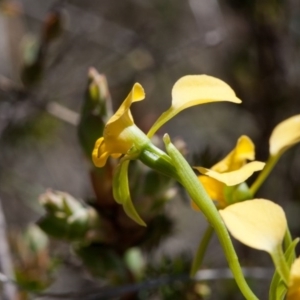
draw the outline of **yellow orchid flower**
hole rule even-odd
[[[135,125],[130,110],[131,103],[143,100],[145,97],[144,88],[138,83],[136,83],[129,94],[115,114],[108,120],[104,130],[104,136],[100,138],[96,141],[92,156],[94,164],[98,167],[103,167],[105,164],[109,156],[116,158],[120,157],[122,154],[126,154],[133,146],[140,147],[150,142],[146,135]]]
[[[251,187],[251,193],[255,194],[272,170],[283,153],[290,148],[296,144],[300,142],[300,115],[296,115],[283,121],[276,126],[272,132],[269,141],[269,149],[270,155],[267,161],[265,169],[260,174],[256,180]]]
[[[181,78],[177,81],[173,87],[172,92],[172,104],[170,108],[160,116],[154,124],[149,131],[147,135],[151,138],[157,130],[165,123],[176,115],[181,111],[185,109],[196,105],[208,103],[212,102],[227,101],[235,103],[241,103],[241,99],[237,98],[234,92],[231,87],[221,80],[207,75],[188,75]]]
[[[278,272],[282,275],[282,280],[287,283],[287,293],[286,300],[296,300],[300,299],[300,257],[295,260],[292,265],[290,271],[287,266],[282,268],[283,263],[278,262],[282,259],[285,261],[282,250],[282,245],[287,228],[287,222],[285,214],[283,210],[280,206],[269,200],[263,199],[255,199],[237,203],[227,207],[219,212],[226,226],[233,237],[234,237],[242,243],[252,248],[268,252],[271,256]]]
[[[157,148],[151,143],[150,139],[159,128],[178,113],[186,108],[197,105],[212,102],[227,101],[240,104],[241,100],[237,98],[233,90],[224,82],[216,78],[205,75],[190,75],[183,77],[176,82],[172,91],[172,103],[171,108],[161,115],[149,131],[148,136],[141,131],[135,124],[129,108],[133,102],[142,101],[145,97],[144,88],[138,83],[134,84],[133,88],[118,110],[108,121],[104,129],[103,136],[96,141],[92,156],[94,164],[98,167],[103,167],[106,163],[108,157],[118,158],[122,155],[125,155],[124,159],[118,166],[115,173],[113,188],[115,199],[118,203],[122,204],[128,216],[141,225],[146,225],[135,210],[130,197],[127,174],[129,162],[124,163],[125,161],[139,158],[143,163],[156,170],[176,179],[177,174],[169,156],[164,152]]]
[[[280,206],[269,200],[263,199],[252,199],[227,206],[225,209],[219,211],[230,233],[238,240],[249,247],[259,250],[263,250],[271,254],[275,251],[277,246],[281,245],[287,228],[287,223],[284,211]]]
[[[135,145],[135,150],[139,150],[151,142],[149,138],[135,125],[130,110],[131,103],[143,100],[145,97],[144,88],[137,82],[133,87],[131,91],[118,110],[109,120],[106,125],[104,131],[103,136],[96,141],[92,156],[94,164],[98,167],[103,167],[109,156],[117,158],[126,153]],[[183,77],[176,82],[172,91],[172,106],[168,111],[162,114],[149,131],[148,136],[150,137],[165,123],[181,111],[188,107],[211,102],[227,101],[237,103],[242,102],[236,96],[233,90],[224,82],[219,79],[205,75],[189,75]]]
[[[290,283],[291,285],[291,292],[295,282],[299,281],[299,277],[297,279],[297,271],[299,276],[299,270],[296,265],[295,270],[291,281],[290,277],[291,275],[288,264],[283,252],[282,245],[286,232],[288,228],[285,214],[283,210],[280,206],[269,200],[263,199],[255,199],[237,203],[236,203],[227,207],[219,212],[226,226],[233,237],[234,237],[242,243],[252,248],[268,252],[272,259],[278,273],[286,286]]]
[[[271,135],[270,140],[270,152],[271,156],[274,156],[281,155],[289,148],[300,141],[300,115],[296,115],[292,117],[291,117],[280,123],[275,127]]]
[[[255,150],[254,145],[250,138],[244,135],[238,139],[238,140],[235,148],[222,160],[215,165],[210,169],[199,167],[194,167],[202,174],[198,178],[203,185],[210,197],[215,201],[218,208],[225,208],[228,204],[225,198],[224,191],[226,186],[234,186],[244,182],[256,171],[259,171],[263,169],[265,164],[263,162],[255,161],[247,163],[247,160],[254,160],[255,156]],[[198,209],[192,201],[193,208]]]
[[[288,291],[286,300],[296,300],[300,299],[300,257],[296,259],[293,264],[290,271],[290,276],[288,288]]]

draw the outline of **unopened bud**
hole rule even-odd
[[[38,222],[39,227],[45,232],[51,236],[58,238],[66,239],[72,241],[79,240],[84,241],[89,238],[87,233],[91,230],[101,230],[102,223],[99,215],[94,208],[85,205],[67,193],[49,190],[45,194],[41,195],[40,200],[41,203],[47,212]],[[98,237],[99,235],[93,235]]]

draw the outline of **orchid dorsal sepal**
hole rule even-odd
[[[131,199],[128,178],[128,168],[130,160],[124,160],[117,166],[113,179],[113,195],[116,202],[122,205],[123,205],[124,210],[129,217],[134,221],[140,225],[142,226],[146,226],[146,224],[141,218],[135,208],[133,204]]]
[[[300,141],[300,115],[296,115],[289,118],[278,124],[274,129],[272,133],[269,141],[270,147],[270,155],[274,157],[275,156],[280,156],[288,149]]]
[[[205,75],[188,75],[181,78],[177,81],[173,87],[172,92],[172,104],[170,108],[160,116],[154,124],[149,131],[147,135],[151,138],[159,128],[176,115],[183,110],[189,107],[207,103],[214,102],[227,101],[235,103],[241,103],[241,99],[237,98],[234,92],[229,85],[221,80],[211,76]]]
[[[282,244],[287,228],[287,222],[285,214],[283,210],[280,206],[269,200],[263,199],[254,199],[238,203],[228,206],[224,209],[219,211],[230,233],[238,240],[242,243],[252,248],[268,252],[271,256],[278,272],[286,284],[287,281],[288,273],[289,273],[287,264],[284,257],[282,249]]]

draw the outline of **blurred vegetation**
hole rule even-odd
[[[20,289],[20,299],[29,299],[30,293],[44,291],[55,279],[59,268],[70,254],[77,257],[95,278],[101,278],[105,284],[125,285],[146,281],[146,288],[131,292],[119,292],[123,299],[216,299],[212,284],[178,280],[178,275],[187,275],[191,262],[190,256],[203,232],[203,221],[193,221],[182,236],[176,234],[197,214],[180,214],[185,204],[171,199],[180,197],[182,193],[174,182],[136,162],[130,169],[130,182],[135,205],[148,225],[146,229],[133,223],[113,199],[111,188],[114,161],[102,169],[93,168],[90,157],[95,141],[102,133],[105,122],[122,101],[134,82],[139,81],[145,86],[147,97],[143,108],[136,103],[133,113],[138,126],[146,132],[152,122],[169,104],[171,86],[182,75],[204,73],[222,78],[231,85],[243,102],[237,109],[224,104],[198,108],[181,116],[161,130],[184,139],[187,156],[193,165],[211,166],[226,154],[241,134],[248,134],[255,141],[258,160],[264,161],[267,157],[269,134],[278,122],[300,111],[298,78],[300,74],[299,45],[300,38],[299,5],[297,1],[264,0],[246,1],[227,0],[213,1],[152,1],[126,0],[117,4],[110,1],[42,1],[19,1],[1,0],[0,8],[0,197],[6,218],[16,280]],[[299,196],[300,160],[298,145],[283,157],[260,192],[259,197],[267,196],[282,205],[287,213],[293,234],[300,235],[300,225],[297,219],[300,212]],[[270,262],[266,257],[239,245],[242,261],[249,266],[258,265],[269,266]],[[218,299],[240,299],[237,290],[226,281],[218,290]],[[147,280],[170,274],[170,282],[154,289],[147,288]],[[222,266],[217,247],[213,244],[210,257],[204,262],[209,266],[213,261]],[[132,266],[128,260],[129,251],[134,251],[136,265]],[[264,299],[266,292],[257,281],[253,283]],[[164,256],[165,244],[173,251]],[[43,234],[33,223],[38,224],[49,236]],[[60,240],[59,246],[48,238]],[[172,213],[177,208],[180,212],[178,217]],[[187,240],[195,241],[186,246]]]

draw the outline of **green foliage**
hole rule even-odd
[[[146,268],[144,277],[147,278],[164,278],[166,277],[170,279],[157,290],[159,291],[142,291],[138,294],[140,299],[149,299],[150,296],[156,296],[164,300],[178,299],[198,300],[203,299],[197,287],[197,283],[189,279],[188,275],[191,263],[191,257],[184,254],[172,258],[165,255],[158,264],[149,264]]]
[[[125,284],[128,280],[128,271],[126,266],[124,262],[120,256],[115,252],[113,248],[107,247],[105,245],[97,244],[93,244],[85,247],[79,244],[74,246],[75,253],[79,256],[92,274],[97,277],[104,278],[112,284]]]
[[[53,135],[58,128],[60,124],[55,118],[46,113],[39,113],[29,119],[23,121],[18,123],[12,124],[3,132],[2,138],[4,142],[14,145],[17,145],[23,142],[26,142],[31,139],[43,141],[49,141],[49,139],[53,138]]]
[[[165,214],[159,214],[150,222],[148,224],[146,233],[141,244],[141,247],[147,251],[154,251],[163,240],[170,236],[174,231],[174,226],[175,226],[174,222],[170,217]]]
[[[60,265],[60,261],[55,257],[51,256],[49,252],[49,241],[47,235],[35,225],[31,225],[23,232],[11,232],[10,239],[10,245],[15,259],[14,260],[15,275],[17,283],[23,288],[23,297],[26,293],[26,291],[35,292],[39,292],[45,289],[52,281],[53,271]]]
[[[85,97],[80,116],[80,122],[78,126],[78,135],[80,144],[86,155],[90,160],[93,148],[96,141],[103,133],[105,122],[110,115],[112,114],[111,109],[111,101],[109,93],[105,76],[98,73],[95,69],[91,68],[89,72],[89,78],[85,93]]]
[[[47,212],[37,223],[42,230],[51,236],[57,238],[72,241],[80,240],[82,242],[89,242],[89,232],[101,227],[99,215],[95,212],[93,208],[83,204],[79,201],[66,193],[58,192],[52,192],[50,190],[40,197],[40,201],[46,210]],[[98,239],[98,236],[94,234],[94,238]]]

